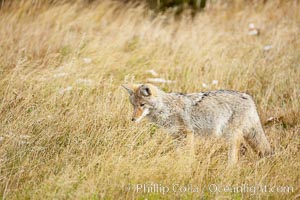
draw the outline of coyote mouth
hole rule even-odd
[[[132,118],[135,119],[132,121],[136,121],[134,122],[138,123],[146,116],[150,113],[150,110],[147,108],[146,107],[143,111],[142,115],[136,119]]]

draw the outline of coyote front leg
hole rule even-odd
[[[193,130],[191,129],[193,128],[188,128],[184,125],[181,125],[179,129],[183,134],[187,141],[187,145],[189,146],[190,152],[192,157],[194,157],[194,150],[195,140],[194,142],[195,138],[195,134]]]

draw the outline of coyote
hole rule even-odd
[[[243,139],[261,156],[270,154],[272,151],[264,132],[256,108],[256,106],[251,96],[245,93],[228,90],[216,90],[205,92],[185,94],[181,93],[167,93],[152,84],[130,84],[121,86],[126,89],[130,96],[130,101],[134,108],[132,121],[139,122],[145,117],[155,124],[168,130],[171,135],[185,135],[187,134],[207,136],[225,137],[229,144],[228,160],[229,164],[235,164],[238,160],[239,150],[242,143]]]

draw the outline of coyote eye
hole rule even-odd
[[[146,104],[141,103],[143,104],[140,104],[141,108],[142,107]]]

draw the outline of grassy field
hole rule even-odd
[[[238,4],[226,7],[219,5],[209,7],[192,19],[187,13],[175,19],[171,12],[156,14],[141,6],[126,5],[106,0],[90,4],[82,3],[62,3],[58,5],[29,1],[0,9],[0,194],[3,199],[191,199],[295,199],[300,197],[300,10],[299,1],[269,1],[265,4],[248,5]],[[254,98],[267,136],[275,152],[274,156],[260,159],[250,149],[242,156],[238,165],[227,169],[227,146],[222,139],[196,138],[195,155],[191,156],[187,146],[177,143],[164,131],[144,121],[140,124],[135,124],[130,121],[132,109],[126,91],[119,86],[123,83],[146,83],[148,78],[156,78],[146,70],[156,70],[158,78],[175,81],[171,83],[155,83],[168,92],[197,92],[215,89],[229,89],[249,92]],[[144,192],[136,189],[145,183],[149,188],[158,184],[160,191]],[[259,29],[259,35],[248,35],[250,22]],[[248,191],[238,192],[233,190],[238,187],[244,187]],[[254,186],[266,186],[267,190],[255,190]],[[169,187],[169,192],[164,194],[162,189]]]

